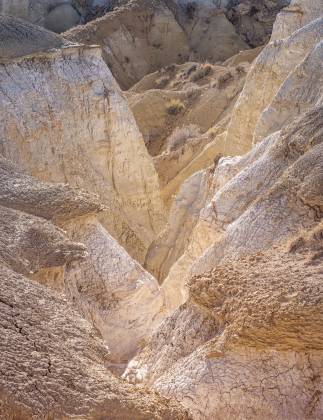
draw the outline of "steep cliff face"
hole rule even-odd
[[[52,220],[65,221],[98,212],[101,207],[97,198],[62,184],[42,183],[23,173],[6,160],[0,157],[0,311],[0,329],[1,333],[0,354],[0,418],[46,418],[50,416],[59,419],[75,417],[89,419],[98,419],[107,413],[116,419],[134,418],[143,419],[159,418],[185,419],[190,417],[180,406],[147,390],[129,386],[115,377],[107,370],[106,365],[110,358],[109,351],[94,328],[80,316],[62,296],[27,277],[43,270],[60,269],[78,260],[88,258],[84,245],[69,240],[61,229],[53,224]]]
[[[124,375],[129,381],[146,383],[168,395],[173,395],[192,411],[195,419],[232,418],[294,418],[320,418],[323,412],[322,389],[323,365],[322,338],[319,330],[322,322],[322,249],[323,183],[322,164],[323,116],[321,83],[322,67],[322,18],[308,23],[287,38],[270,43],[255,61],[247,77],[247,82],[233,111],[226,142],[238,147],[246,140],[257,143],[248,154],[238,157],[220,159],[213,167],[193,175],[183,185],[173,204],[166,233],[160,239],[160,245],[151,256],[156,272],[161,276],[168,274],[162,285],[166,295],[167,307],[176,311],[162,324],[143,350],[131,361]],[[305,1],[300,6],[307,10],[310,4]],[[288,51],[293,53],[288,60]]]
[[[110,350],[110,364],[114,369],[121,370],[125,364],[136,352],[156,325],[160,322],[164,307],[164,298],[155,279],[150,275],[113,239],[96,218],[96,213],[105,209],[97,197],[92,197],[81,191],[72,189],[64,184],[54,184],[39,182],[15,168],[7,161],[2,158],[0,170],[1,241],[0,260],[10,263],[11,268],[65,294],[85,317],[100,331]],[[64,231],[57,228],[44,219],[55,221]],[[74,264],[69,264],[75,260],[84,260]]]
[[[291,0],[289,6],[284,8],[278,15],[273,27],[272,35],[271,36],[271,40],[276,40],[285,38],[289,36],[294,32],[321,16],[322,12],[322,5],[320,0],[304,1]]]
[[[98,44],[102,46],[104,51],[104,58],[121,87],[127,89],[136,83],[146,75],[167,65],[188,61],[209,61],[213,63],[227,59],[243,50],[264,44],[269,38],[275,17],[279,10],[290,1],[281,0],[266,2],[245,2],[214,1],[137,0],[123,1],[123,6],[115,9],[100,19],[87,25],[75,28],[65,34],[68,40],[90,44]]]
[[[84,316],[98,328],[109,348],[111,354],[110,361],[111,367],[117,371],[123,371],[127,363],[136,353],[140,349],[156,326],[158,326],[165,315],[165,298],[155,278],[143,269],[139,263],[131,258],[127,252],[119,245],[95,218],[90,217],[86,219],[64,223],[63,227],[73,241],[82,242],[86,247],[88,254],[86,260],[72,267],[66,272],[65,281],[65,293],[76,305]]]
[[[37,280],[66,293],[85,317],[90,320],[101,332],[113,354],[113,360],[116,365],[126,363],[160,320],[164,304],[164,298],[156,280],[149,274],[121,247],[120,242],[139,260],[143,259],[147,248],[162,226],[164,216],[156,173],[134,119],[123,97],[101,57],[99,49],[79,46],[66,46],[62,48],[7,60],[0,65],[1,107],[1,151],[29,173],[44,181],[64,182],[98,194],[103,210],[99,216],[102,224],[90,215],[70,221],[57,221],[78,242],[85,243],[88,248],[88,258],[74,270],[70,268],[65,273],[49,270],[33,275]],[[113,325],[113,334],[108,334]],[[19,201],[24,202],[23,194]]]
[[[103,49],[103,57],[122,88],[128,88],[147,74],[152,72],[166,65],[187,60],[189,52],[184,32],[169,9],[162,0],[131,0],[125,5],[107,14],[103,17],[86,25],[75,28],[64,35],[68,40],[90,44],[100,44]]]
[[[263,109],[264,95],[257,96],[251,85],[257,79],[273,84],[278,83],[278,75],[283,73],[281,69],[291,65],[292,60],[286,61],[282,54],[282,67],[277,60],[274,78],[267,78],[268,66],[258,67],[260,59],[268,56],[277,45],[277,41],[269,44],[255,61],[248,75],[246,84],[233,110],[231,121],[224,142],[226,148],[230,149],[231,134],[234,126],[241,128],[241,135],[238,140],[233,136],[232,150],[239,150],[244,133],[251,129],[250,120],[254,118],[252,135],[259,144],[248,154],[241,158],[230,158],[222,159],[215,165],[214,174],[210,181],[204,203],[196,202],[199,209],[199,220],[195,220],[189,231],[178,231],[183,219],[176,220],[173,215],[177,213],[176,200],[168,222],[167,228],[153,244],[148,254],[147,266],[155,273],[164,277],[169,273],[164,283],[165,291],[173,303],[178,295],[177,305],[187,294],[178,284],[185,284],[191,266],[213,243],[218,243],[218,256],[212,260],[216,246],[208,251],[211,268],[225,253],[233,256],[245,250],[259,249],[264,246],[270,247],[274,238],[279,239],[304,223],[302,213],[295,217],[282,222],[285,229],[275,229],[275,225],[264,221],[267,217],[272,218],[268,213],[274,199],[272,195],[259,207],[266,191],[270,192],[274,185],[293,161],[284,160],[281,156],[289,156],[290,152],[284,149],[290,141],[308,143],[301,153],[307,153],[312,144],[313,132],[319,140],[322,132],[318,121],[321,117],[320,105],[322,96],[320,87],[322,70],[321,19],[319,18],[298,31],[290,37],[280,42],[289,46],[293,51],[293,60],[298,54],[304,58],[285,74],[285,78],[275,90],[276,94],[267,108]],[[260,99],[261,106],[248,113],[247,106],[241,115],[241,104],[255,106]],[[252,231],[258,223],[261,228],[257,234],[257,240]],[[305,36],[312,40],[312,44],[298,41]],[[201,261],[200,270],[206,269],[206,257]],[[178,232],[176,236],[176,243],[171,240],[173,230]],[[176,250],[172,255],[168,252],[169,246],[174,246]],[[191,194],[188,188],[190,181],[186,183],[187,197]],[[316,172],[311,172],[315,178],[320,176],[316,167]],[[280,192],[277,188],[277,203],[280,202]],[[244,232],[239,240],[238,229]],[[256,221],[258,217],[263,217],[262,222]],[[252,202],[256,204],[247,211]],[[303,48],[309,48],[306,55]],[[263,230],[267,225],[268,233]],[[303,173],[310,170],[310,165]],[[282,211],[281,218],[286,217]],[[181,192],[177,200],[181,200]],[[225,236],[231,231],[230,237]],[[253,229],[251,219],[255,224]],[[265,95],[270,95],[266,90]],[[286,177],[285,183],[289,182]]]
[[[322,320],[322,225],[312,232],[301,236],[289,247],[283,247],[217,266],[212,272],[191,279],[189,283],[190,300],[170,317],[154,336],[151,342],[129,366],[127,373],[129,380],[144,380],[168,395],[174,395],[192,410],[196,419],[231,418],[249,418],[254,419],[267,418],[321,418],[323,411],[321,395],[323,371],[322,357],[323,353],[321,328]]]
[[[227,139],[227,152],[229,153],[233,150],[243,153],[249,149],[254,142],[253,136],[256,124],[263,111],[268,107],[276,95],[280,87],[290,72],[294,70],[297,65],[301,63],[308,54],[322,38],[322,17],[318,14],[318,19],[311,22],[290,35],[289,37],[271,42],[262,52],[256,60],[251,71],[249,72],[243,92],[236,104],[228,130]]]
[[[109,209],[102,217],[102,221],[111,233],[132,255],[141,260],[148,246],[162,227],[164,222],[163,207],[159,192],[158,179],[152,162],[146,150],[143,140],[125,100],[115,82],[109,70],[103,62],[98,48],[67,46],[65,48],[1,64],[0,76],[1,94],[1,151],[39,179],[57,182],[67,182],[98,194],[103,202]],[[30,54],[30,47],[25,51]]]

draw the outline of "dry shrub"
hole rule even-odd
[[[161,77],[155,81],[155,84],[156,88],[161,89],[163,89],[168,83],[170,79],[169,76],[163,76]]]
[[[212,70],[212,66],[210,64],[206,63],[201,65],[200,65],[198,69],[191,74],[190,79],[192,82],[196,82],[200,80],[210,74],[211,74]]]
[[[169,115],[176,115],[183,111],[185,109],[185,105],[184,104],[181,100],[177,99],[172,99],[171,101],[166,104],[166,109]]]
[[[183,146],[188,139],[195,138],[201,135],[200,128],[196,125],[192,124],[181,128],[177,127],[169,137],[167,143],[167,147],[168,151],[174,151],[178,149]]]
[[[186,98],[191,99],[196,99],[201,93],[201,88],[200,88],[195,85],[188,86],[185,91],[186,97]]]
[[[218,87],[219,89],[223,89],[228,83],[229,82],[233,79],[233,76],[231,72],[229,70],[218,77]]]
[[[188,77],[191,73],[196,71],[197,69],[197,64],[192,64],[187,70],[186,74],[187,74]]]

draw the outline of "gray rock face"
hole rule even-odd
[[[237,32],[249,46],[254,47],[263,45],[269,41],[272,32],[272,28],[277,15],[281,9],[289,5],[291,0],[231,0],[228,5],[226,15],[234,26]]]
[[[78,1],[70,0],[0,0],[0,14],[14,16],[44,27],[55,32],[62,32],[79,23],[81,18],[81,13]]]
[[[86,258],[85,247],[81,244],[68,240],[62,231],[49,221],[53,219],[62,221],[89,213],[97,213],[101,207],[96,197],[72,189],[65,185],[56,185],[37,181],[17,169],[8,161],[0,156],[0,241],[1,245],[0,254],[0,261],[20,273],[28,275],[44,267],[54,267],[63,266],[70,261]]]
[[[55,7],[49,11],[44,20],[44,27],[47,29],[57,33],[61,33],[75,26],[80,23],[80,15],[76,9],[72,5],[68,4],[60,4]]]
[[[62,38],[44,29],[19,19],[13,18],[9,16],[0,16],[0,60],[8,59],[61,47],[61,46],[67,43]]]

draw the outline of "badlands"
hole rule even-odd
[[[323,0],[0,0],[0,420],[288,420],[323,419]]]

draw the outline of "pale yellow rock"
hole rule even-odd
[[[226,131],[218,135],[215,139],[206,145],[196,157],[185,166],[183,170],[178,173],[163,189],[161,193],[163,200],[167,207],[169,207],[177,193],[179,188],[184,181],[191,175],[200,170],[208,167],[211,165],[221,157],[225,150]]]
[[[1,151],[28,172],[42,180],[68,183],[96,193],[102,203],[101,224],[96,217],[74,217],[72,221],[58,220],[59,225],[73,238],[87,247],[87,257],[83,264],[63,270],[53,264],[36,273],[33,278],[66,294],[79,310],[101,333],[111,350],[111,362],[118,370],[131,358],[160,321],[164,308],[164,298],[156,280],[133,259],[119,243],[124,244],[139,260],[143,258],[148,247],[163,225],[164,209],[161,201],[157,176],[152,162],[128,105],[101,57],[100,48],[75,45],[8,60],[0,64],[1,108],[0,112],[1,128]],[[9,22],[15,26],[15,19]]]
[[[284,139],[289,135],[283,130],[272,134],[262,141],[248,154],[232,163],[229,177],[221,182],[221,161],[214,174],[215,187],[213,190],[214,198],[207,202],[191,235],[190,241],[181,256],[171,267],[163,285],[170,307],[176,307],[185,301],[187,294],[185,284],[191,273],[200,273],[213,267],[224,258],[232,258],[272,246],[275,241],[280,239],[292,231],[297,231],[302,223],[301,217],[296,215],[298,211],[295,206],[295,218],[291,217],[292,211],[286,210],[290,215],[287,221],[281,222],[285,228],[276,230],[275,226],[265,222],[266,218],[272,217],[271,213],[274,209],[274,204],[261,203],[265,192],[270,190],[286,168],[286,163],[281,156],[288,156],[287,151],[282,151]],[[281,86],[271,108],[262,114],[263,128],[270,126],[280,128],[287,122],[292,122],[288,129],[293,139],[291,143],[309,141],[305,136],[310,135],[313,142],[320,137],[318,122],[321,114],[320,107],[322,93],[320,88],[321,66],[321,43],[319,42],[311,52]],[[312,109],[313,113],[298,122],[298,131],[292,132],[293,120],[301,113],[305,113]],[[312,175],[314,186],[320,183],[319,173],[315,174],[316,166]],[[281,98],[290,97],[290,105],[288,112],[284,112],[285,104]],[[256,222],[259,216],[264,222]],[[252,223],[256,223],[262,228],[257,228]],[[271,43],[264,51],[271,48]],[[292,101],[298,98],[299,103]],[[258,204],[253,208],[253,202]],[[277,115],[276,120],[271,116]],[[298,148],[300,154],[302,149]]]
[[[72,221],[63,225],[68,234],[74,241],[81,242],[86,246],[88,257],[82,263],[75,265],[66,271],[65,278],[65,293],[72,300],[83,315],[99,330],[111,353],[109,360],[115,370],[122,369],[129,359],[131,359],[161,321],[165,309],[164,294],[160,289],[156,279],[142,268],[138,262],[134,261],[120,245],[116,242],[96,219],[92,217]]]
[[[88,258],[85,245],[70,240],[54,222],[65,222],[92,215],[102,209],[97,197],[66,185],[40,182],[22,171],[0,155],[0,338],[0,419],[44,419],[50,416],[57,419],[70,418],[98,420],[107,413],[114,419],[183,419],[191,418],[179,405],[147,389],[130,386],[115,377],[107,367],[111,362],[109,349],[99,335],[98,330],[80,315],[67,299],[49,288],[62,286],[57,277],[66,266]],[[47,271],[54,273],[51,284],[41,276]],[[36,276],[40,284],[27,277]]]
[[[253,141],[253,134],[258,120],[261,114],[271,102],[289,73],[299,64],[320,40],[323,34],[323,19],[317,19],[285,39],[274,41],[267,45],[255,61],[249,73],[243,90],[234,108],[231,122],[228,129],[226,151],[229,154],[234,153],[243,154],[251,148]]]
[[[162,285],[163,290],[165,294],[167,309],[172,312],[188,299],[188,291],[185,285],[189,277],[191,267],[204,252],[209,247],[217,240],[222,237],[224,230],[222,224],[216,222],[212,213],[213,205],[211,200],[213,192],[220,188],[238,172],[241,164],[241,158],[237,158],[225,158],[221,159],[214,171],[210,171],[211,180],[207,179],[208,190],[205,194],[205,202],[200,203],[203,207],[200,211],[198,221],[194,220],[193,228],[189,236],[189,240],[180,249],[182,255],[177,254],[179,258],[173,264],[170,268],[167,276]],[[182,189],[185,185],[189,186],[195,175],[193,175],[184,183]],[[173,227],[171,224],[168,228],[168,232],[172,231]],[[180,234],[176,241],[182,240]],[[171,210],[170,217],[170,221],[172,221],[172,212]],[[176,200],[173,205],[176,210]],[[175,248],[175,254],[179,251]],[[161,262],[157,260],[155,264]],[[177,226],[180,222],[181,221],[177,221]],[[161,265],[163,268],[164,261]],[[159,269],[155,266],[155,270]]]
[[[288,37],[294,32],[301,28],[313,20],[317,19],[323,15],[323,5],[321,0],[292,0],[289,6],[281,10],[277,16],[273,28],[272,36],[271,37],[271,41],[277,40]]]
[[[96,47],[73,46],[33,56],[21,58],[0,65],[1,107],[0,115],[1,127],[1,148],[5,154],[39,179],[57,182],[68,182],[72,185],[97,193],[109,210],[102,215],[102,222],[112,235],[138,260],[142,260],[148,247],[163,226],[164,222],[164,210],[160,195],[157,174],[127,103],[102,59],[100,49]]]
[[[189,282],[189,300],[164,322],[145,347],[128,366],[124,376],[130,382],[145,382],[168,396],[173,396],[192,411],[194,419],[230,418],[259,420],[264,419],[286,419],[320,418],[323,413],[323,402],[320,391],[323,383],[323,338],[321,329],[323,296],[321,267],[322,263],[322,222],[311,231],[302,233],[291,243],[235,261],[216,266],[212,271],[193,278]]]
[[[323,41],[321,41],[309,54],[289,75],[281,86],[270,105],[264,110],[259,119],[256,126],[253,138],[254,144],[273,132],[282,128],[293,120],[297,116],[311,109],[313,106],[318,105],[322,102],[323,94],[322,90],[323,82]]]
[[[200,211],[204,205],[209,191],[209,181],[211,170],[207,171],[198,171],[183,183],[174,201],[170,210],[169,220],[164,231],[159,235],[149,248],[145,262],[145,266],[161,283],[168,274],[170,268],[178,259],[183,253],[187,245],[190,241],[193,229],[198,220]]]

